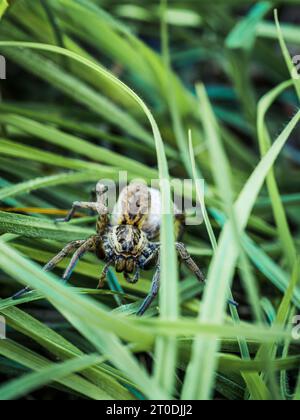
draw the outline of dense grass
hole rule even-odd
[[[178,1],[64,0],[5,0],[0,3],[0,53],[7,58],[7,81],[1,81],[0,126],[0,278],[1,290],[0,313],[8,323],[8,340],[0,340],[0,399],[24,398],[47,399],[214,399],[300,399],[299,342],[292,336],[293,320],[300,307],[299,270],[300,225],[299,156],[300,83],[289,55],[299,49],[300,31],[291,21],[298,18],[300,0],[286,1]],[[127,170],[130,179],[204,178],[206,183],[205,205],[197,185],[191,193],[203,205],[204,224],[186,229],[185,243],[207,275],[207,284],[203,288],[183,267],[179,276],[173,243],[174,231],[172,216],[162,217],[162,286],[158,302],[140,319],[133,315],[150,288],[151,274],[144,276],[137,285],[130,285],[112,271],[104,290],[94,290],[103,265],[92,255],[86,256],[76,268],[70,288],[58,281],[66,261],[50,274],[42,271],[42,266],[68,241],[89,237],[94,231],[95,218],[85,215],[61,227],[53,223],[55,215],[67,210],[75,200],[87,200],[91,189],[100,177],[118,180],[119,171]],[[8,298],[12,293],[27,284],[37,291],[17,302]],[[171,208],[169,183],[161,182],[164,210]],[[228,306],[228,298],[239,301],[239,307]]]

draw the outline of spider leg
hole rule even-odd
[[[110,267],[111,266],[113,261],[111,259],[105,266],[103,270],[100,278],[99,283],[97,287],[99,289],[103,287]]]
[[[188,268],[197,278],[200,282],[205,282],[205,278],[198,266],[189,254],[184,244],[182,243],[176,243],[176,249],[178,254],[180,258],[185,264]]]
[[[63,259],[83,245],[86,241],[84,240],[77,240],[79,241],[74,241],[68,244],[64,247],[62,251],[61,251],[47,263],[44,267],[44,271],[52,271]]]
[[[81,202],[78,201],[74,202],[71,209],[68,214],[65,218],[59,218],[55,220],[55,223],[59,223],[68,222],[73,218],[75,214],[78,209],[88,209],[96,212],[98,211],[98,207],[97,203],[89,202]]]
[[[179,255],[181,259],[186,265],[192,273],[194,273],[198,280],[202,282],[206,283],[206,280],[203,274],[197,265],[191,257],[188,252],[184,244],[182,243],[176,243],[176,248]],[[239,306],[238,303],[233,300],[228,300],[228,304],[237,307]]]
[[[81,246],[85,241],[83,240],[77,240],[79,241],[74,241],[68,244],[64,247],[62,251],[61,251],[44,266],[43,270],[46,271],[50,271],[54,269],[59,263],[71,253],[73,252]],[[13,300],[16,300],[22,297],[26,293],[31,291],[31,288],[28,286],[18,292],[14,295],[12,297]]]
[[[29,292],[31,292],[31,288],[28,286],[22,289],[11,297],[11,299],[16,300],[20,299],[22,296]]]
[[[157,269],[153,278],[151,290],[149,294],[144,301],[137,313],[137,316],[142,316],[150,306],[157,296],[159,291],[160,283],[160,266],[158,263],[157,268]]]
[[[67,283],[71,276],[76,266],[79,261],[83,256],[85,254],[93,249],[95,249],[95,237],[92,237],[84,242],[75,253],[72,258],[70,263],[65,272],[62,278],[65,283]]]

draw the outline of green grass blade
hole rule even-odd
[[[0,232],[6,232],[33,238],[44,238],[56,240],[62,242],[67,242],[80,239],[85,239],[93,234],[95,230],[89,229],[85,229],[75,226],[68,225],[59,226],[53,222],[41,219],[15,214],[3,212],[0,212]]]
[[[230,33],[227,38],[226,43],[227,48],[234,49],[243,49],[247,51],[252,50],[255,42],[256,36],[256,30],[257,26],[264,17],[272,8],[272,4],[268,1],[261,1],[253,7],[245,18],[239,21],[239,22]]]
[[[26,348],[10,340],[0,341],[0,354],[10,360],[14,361],[27,368],[36,371],[47,368],[52,364],[49,360]],[[61,378],[57,378],[57,382],[71,390],[93,400],[110,399],[119,395],[121,399],[121,394],[110,395],[109,392],[104,391],[87,380],[78,376],[79,375],[70,374]],[[80,360],[79,356],[76,360]],[[27,393],[23,393],[24,396]]]
[[[222,322],[226,303],[226,288],[230,285],[238,256],[238,249],[236,244],[232,239],[231,225],[227,223],[222,233],[217,251],[213,259],[208,278],[208,284],[205,293],[203,306],[199,319],[205,322]],[[300,113],[299,111],[279,137],[257,167],[246,184],[236,203],[235,207],[236,217],[240,233],[244,230],[258,195],[265,179],[293,130],[300,119]],[[196,341],[193,350],[191,361],[187,375],[186,384],[189,384],[189,398],[206,399],[210,398],[215,378],[214,374],[217,362],[216,353],[218,350],[218,344],[215,338],[208,340],[203,337],[199,337]],[[200,378],[194,373],[202,371],[202,374]],[[214,314],[212,314],[211,308],[215,308]],[[215,302],[219,302],[216,309]]]
[[[21,310],[17,308],[11,307],[7,309],[1,309],[1,313],[4,315],[8,325],[25,336],[37,343],[48,351],[56,358],[63,360],[82,356],[84,353],[75,346],[52,329]],[[113,378],[109,377],[101,365],[94,368],[90,368],[83,372],[83,376],[93,383],[98,387],[100,393],[97,393],[96,396],[100,396],[104,393],[107,397],[111,396],[116,399],[130,399],[130,393]],[[17,343],[14,343],[14,349],[8,348],[5,357],[12,357],[23,365],[31,369],[36,370],[46,365],[44,362],[41,366],[41,355],[37,359],[31,355],[31,351],[23,348],[19,351],[20,345],[16,348]],[[6,347],[11,345],[11,341],[2,341],[2,354]]]
[[[146,166],[126,157],[102,147],[94,145],[73,135],[67,134],[59,130],[26,118],[15,115],[6,115],[0,115],[0,122],[8,125],[12,125],[29,134],[41,139],[89,158],[95,161],[109,164],[113,166],[126,168],[136,174],[136,176],[145,176],[150,178],[155,176],[155,171],[150,169]]]
[[[71,173],[63,173],[56,175],[45,177],[40,177],[4,188],[0,189],[0,200],[6,199],[10,197],[15,197],[19,195],[32,192],[42,188],[47,188],[60,185],[65,185],[76,184],[95,181],[96,183],[99,178],[99,174],[92,172],[73,172]]]
[[[8,0],[1,0],[0,5],[0,20],[4,14],[9,6],[9,5],[7,1]]]
[[[192,134],[190,130],[189,135],[189,145],[193,176],[196,187],[196,191],[198,200],[201,205],[201,207],[205,224],[210,240],[214,253],[216,252],[217,248],[217,241],[209,218],[206,207],[204,199],[204,194],[201,193],[199,185],[197,181],[200,179],[197,169],[193,147]],[[244,339],[239,339],[241,354],[244,359],[249,359],[250,357],[249,350],[246,343]],[[232,316],[236,323],[240,323],[240,320],[237,308],[231,307]],[[233,302],[234,299],[230,290],[229,297]]]
[[[48,299],[72,322],[79,328],[80,332],[89,339],[93,339],[93,343],[104,355],[112,360],[114,364],[133,380],[149,398],[157,399],[163,396],[167,397],[164,393],[147,374],[141,366],[137,363],[128,349],[123,345],[121,341],[114,333],[116,333],[123,339],[129,338],[134,342],[152,342],[151,337],[135,327],[128,321],[120,318],[117,322],[116,317],[111,315],[106,311],[89,299],[78,295],[60,283],[54,275],[44,272],[34,264],[26,260],[19,254],[6,244],[0,243],[1,254],[0,259],[0,265],[3,270],[24,284],[28,284],[32,288],[43,292]],[[120,327],[114,328],[118,323]]]
[[[83,356],[83,357],[74,359],[58,364],[51,364],[37,372],[32,373],[18,379],[12,381],[0,388],[0,399],[1,401],[16,399],[22,397],[27,394],[38,389],[43,386],[62,379],[74,373],[79,372],[98,363],[101,359],[100,356],[94,355]]]
[[[165,246],[170,248],[170,254],[164,253],[162,259],[164,266],[164,273],[162,273],[162,284],[160,296],[160,315],[169,319],[176,320],[179,314],[179,300],[178,277],[177,268],[174,263],[175,259],[175,250],[173,241],[168,247],[166,238],[174,238],[174,225],[171,229],[172,218],[170,210],[172,211],[170,207],[167,209],[169,216],[165,222],[165,226],[161,232],[164,236],[165,240]],[[176,338],[157,337],[154,359],[155,360],[154,373],[156,380],[160,385],[169,395],[173,395],[175,387],[176,379],[177,345]],[[169,177],[168,171],[167,162],[164,162],[164,171],[160,173],[160,180],[169,188],[167,185]],[[171,273],[167,274],[168,270],[168,260],[171,264]],[[164,44],[165,52],[168,56],[168,46]],[[158,154],[164,154],[163,150],[157,149]],[[170,298],[174,304],[174,308],[171,309]],[[172,293],[170,287],[175,288]],[[167,64],[169,72],[169,61]],[[170,191],[166,192],[170,196]],[[170,291],[172,296],[169,295]]]
[[[298,96],[299,101],[300,99],[300,79],[296,68],[294,65],[287,47],[284,38],[281,28],[278,15],[278,11],[276,9],[274,13],[275,17],[275,21],[277,29],[278,36],[282,52],[287,66],[291,76],[292,81],[293,79],[295,89]]]
[[[169,178],[168,166],[162,139],[157,125],[152,114],[144,102],[131,89],[106,70],[96,65],[92,62],[74,53],[60,48],[47,45],[28,43],[1,42],[0,46],[20,46],[48,51],[66,56],[85,65],[97,73],[111,81],[113,81],[138,103],[147,116],[152,128],[156,146],[160,180],[160,186],[162,197],[162,206],[161,243],[161,277],[162,287],[160,295],[160,303],[162,316],[173,319],[178,317],[178,279],[175,249],[175,245],[169,246],[169,237],[174,238],[174,229],[171,199],[171,192]],[[168,353],[170,357],[169,365],[171,370],[175,371],[176,361],[176,353],[173,348],[169,348]],[[172,376],[174,372],[169,372]]]
[[[282,249],[289,264],[290,270],[292,270],[296,259],[296,250],[283,205],[273,169],[272,168],[267,178],[267,184],[278,231],[282,244]],[[264,96],[260,101],[258,105],[257,130],[261,153],[263,157],[272,145],[265,121],[266,114],[273,103],[280,94],[286,89],[292,85],[292,81],[287,81],[274,89]]]
[[[16,142],[0,138],[0,152],[2,155],[34,161],[68,169],[79,170],[83,171],[86,170],[92,171],[100,178],[109,176],[116,180],[119,172],[116,168],[112,168],[102,165],[82,160],[64,157],[60,155],[29,146],[24,145]]]

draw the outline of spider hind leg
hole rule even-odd
[[[74,241],[68,244],[54,257],[44,266],[43,270],[47,272],[51,271],[65,258],[70,254],[75,251],[77,250],[84,245],[87,241],[83,240],[77,240],[79,241]],[[18,292],[14,295],[12,297],[13,301],[19,299],[27,293],[32,291],[30,287],[28,286]]]

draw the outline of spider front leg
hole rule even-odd
[[[61,251],[46,264],[43,269],[45,271],[50,271],[54,269],[59,263],[71,253],[73,252],[83,245],[86,241],[84,240],[77,240],[79,241],[74,241],[68,244],[64,247],[62,251]],[[26,293],[31,291],[31,289],[28,285],[27,287],[21,290],[11,297],[15,300],[20,298]]]
[[[98,183],[96,187],[96,193],[97,201],[95,202],[82,202],[78,201],[74,202],[71,209],[66,217],[61,219],[56,219],[56,223],[64,222],[68,222],[73,218],[75,214],[78,209],[87,209],[91,211],[97,212],[99,215],[103,215],[108,213],[108,210],[105,204],[105,194],[108,190],[108,187],[100,183]]]
[[[78,201],[74,202],[71,209],[68,214],[65,218],[59,218],[54,221],[57,223],[62,223],[71,221],[75,214],[78,209],[87,209],[98,212],[97,211],[97,203],[87,202],[81,202]]]
[[[153,277],[151,290],[149,294],[144,301],[137,313],[137,316],[142,316],[151,305],[157,296],[159,291],[160,283],[160,264],[158,264],[157,267],[154,277]]]
[[[113,262],[111,259],[105,266],[102,272],[97,288],[99,289],[103,288],[105,281],[106,280],[109,269]]]
[[[176,243],[176,249],[178,254],[180,258],[185,264],[188,268],[197,278],[200,282],[205,282],[206,280],[203,274],[196,263],[195,262],[189,254],[184,244],[182,243]]]
[[[93,237],[89,239],[83,242],[83,243],[75,253],[72,258],[70,263],[65,272],[62,278],[65,283],[69,280],[76,266],[79,261],[86,253],[90,251],[95,250],[96,246],[96,241],[97,241],[96,237]]]

